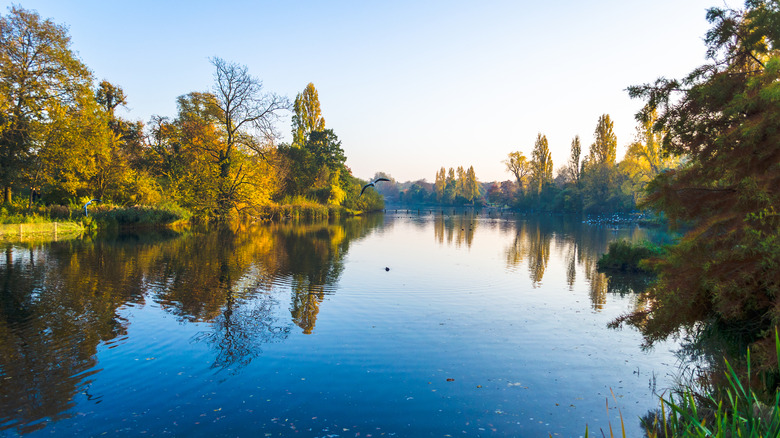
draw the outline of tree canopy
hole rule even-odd
[[[647,100],[647,106],[637,117],[647,123],[658,110],[655,131],[663,133],[663,153],[683,155],[689,160],[680,168],[660,173],[651,184],[646,204],[664,213],[672,220],[688,223],[692,228],[658,265],[660,279],[646,296],[647,308],[624,318],[642,328],[649,342],[664,338],[684,328],[697,332],[717,333],[752,344],[764,368],[775,362],[773,328],[780,324],[780,128],[780,9],[776,1],[748,0],[744,11],[711,7],[706,16],[712,26],[706,36],[708,62],[682,79],[658,79],[655,83],[630,87],[630,95]]]

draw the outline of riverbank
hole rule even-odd
[[[71,221],[54,221],[50,222],[19,223],[9,224],[0,224],[0,241],[25,241],[48,240],[57,240],[76,237],[80,235],[84,232],[85,228],[82,223]]]

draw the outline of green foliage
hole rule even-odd
[[[473,166],[470,166],[467,170],[460,166],[456,169],[451,168],[446,172],[443,166],[436,174],[435,181],[432,186],[424,180],[417,181],[401,193],[401,201],[412,204],[435,203],[443,205],[460,205],[470,203],[483,203],[484,199]]]
[[[530,164],[531,172],[531,184],[533,193],[540,195],[545,186],[553,181],[553,164],[546,136],[539,133],[536,140],[532,154],[532,159]]]
[[[110,226],[114,225],[125,226],[138,226],[169,225],[181,221],[189,219],[191,215],[187,210],[172,204],[169,205],[152,207],[148,206],[116,207],[110,206],[101,206],[94,208],[90,215],[94,221],[103,226]]]
[[[678,169],[661,173],[650,184],[646,205],[663,212],[672,220],[688,222],[692,228],[658,265],[660,279],[645,297],[648,307],[623,319],[639,326],[650,343],[678,332],[682,328],[715,327],[752,346],[759,368],[773,368],[776,358],[772,353],[772,328],[780,323],[780,158],[780,101],[776,97],[780,88],[780,33],[777,29],[780,13],[777,3],[755,0],[746,3],[746,11],[711,8],[707,17],[713,25],[707,36],[709,63],[695,70],[682,80],[659,79],[655,84],[630,87],[631,96],[646,98],[648,104],[639,117],[646,122],[656,109],[659,113],[655,128],[664,132],[663,149],[666,154],[685,155],[688,161]]]
[[[642,241],[635,244],[630,241],[624,239],[616,241],[610,243],[607,252],[598,260],[597,265],[599,270],[611,270],[641,272],[652,272],[651,268],[642,261],[663,255],[663,249],[647,241]]]

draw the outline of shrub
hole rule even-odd
[[[614,270],[636,272],[652,272],[652,269],[641,261],[660,256],[664,253],[663,249],[645,240],[635,244],[625,239],[609,243],[608,251],[598,260],[597,265],[599,270]]]

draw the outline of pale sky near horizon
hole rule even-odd
[[[124,89],[129,108],[118,115],[147,123],[152,115],[176,117],[176,97],[194,91],[206,91],[213,84],[213,68],[208,58],[215,56],[248,66],[250,73],[262,80],[265,90],[288,96],[291,101],[311,81],[317,88],[326,125],[338,135],[354,175],[366,179],[383,170],[399,181],[425,179],[432,182],[439,167],[474,166],[479,181],[510,180],[502,162],[509,152],[519,150],[529,157],[538,132],[547,135],[556,170],[567,161],[573,136],[579,135],[586,155],[599,115],[610,113],[617,136],[619,160],[635,134],[634,114],[643,103],[629,98],[625,87],[665,77],[680,77],[705,61],[704,35],[709,26],[704,16],[708,7],[727,5],[723,0],[588,1],[554,0],[543,2],[515,1],[438,1],[400,0],[389,2],[357,1],[183,1],[29,0],[13,2],[69,28],[73,48],[99,81],[105,79]],[[276,125],[285,142],[291,139],[289,113]],[[742,7],[742,2],[728,1],[730,7]],[[11,3],[2,1],[4,16]]]

